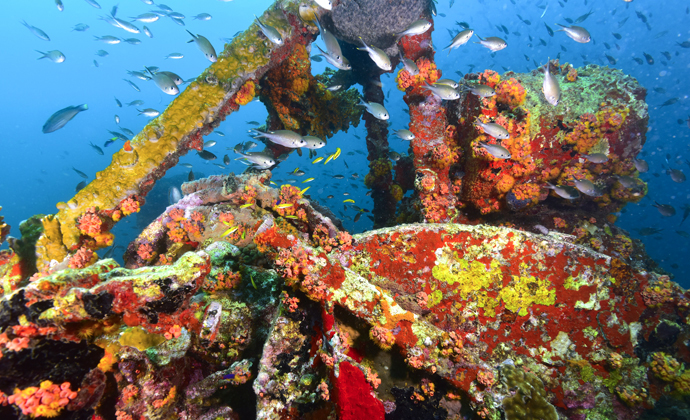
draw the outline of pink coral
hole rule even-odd
[[[78,225],[79,230],[84,234],[91,236],[93,236],[101,233],[103,223],[99,216],[95,213],[95,209],[91,208],[79,218]]]
[[[142,259],[144,260],[148,260],[152,258],[154,256],[152,244],[144,243],[138,247],[137,252],[138,256]]]
[[[94,256],[94,251],[86,247],[82,247],[69,259],[69,268],[73,268],[78,269],[87,267],[91,264]]]
[[[140,203],[132,198],[128,197],[120,203],[120,208],[123,214],[126,216],[140,211]]]
[[[16,389],[14,394],[8,397],[7,401],[11,404],[15,404],[22,410],[22,414],[37,417],[54,417],[73,399],[77,396],[77,392],[70,390],[70,382],[65,382],[59,386],[47,380],[41,383],[39,387],[29,387],[23,390]]]

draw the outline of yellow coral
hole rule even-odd
[[[502,288],[499,295],[505,303],[507,309],[514,313],[517,312],[521,316],[526,316],[528,313],[528,309],[532,304],[551,305],[555,304],[556,294],[554,289],[548,290],[550,283],[545,279],[538,279],[532,276],[513,276],[512,282],[507,286]]]

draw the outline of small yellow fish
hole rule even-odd
[[[283,217],[293,219],[298,219],[298,217],[294,215],[286,215]]]
[[[330,154],[332,155],[329,155],[327,159],[324,161],[324,165],[331,161],[334,157],[334,154]]]
[[[316,158],[313,162],[312,160],[312,164],[315,164],[320,162],[325,158],[321,157]]]
[[[255,203],[247,203],[240,206],[241,209],[247,208],[253,205]]]
[[[273,181],[270,181],[270,184],[273,185],[279,185]]]
[[[312,177],[310,178],[308,178],[301,182],[303,183],[307,183],[312,181],[316,179]]]
[[[298,172],[299,171],[299,167],[296,167],[292,172],[291,174],[294,174]]]
[[[290,203],[285,203],[277,205],[274,207],[278,209],[283,209],[293,207],[294,204]]]
[[[341,154],[341,149],[339,148],[337,148],[333,158],[334,160],[338,158]]]
[[[311,187],[309,186],[300,191],[300,195],[302,195]]]
[[[254,275],[250,275],[250,279],[252,284],[254,288],[258,290],[258,289],[254,281],[253,276]]]
[[[347,199],[342,202],[344,203],[355,203],[355,200],[351,199]]]
[[[229,235],[233,233],[239,229],[239,226],[235,226],[227,230],[223,233],[221,237],[224,237]]]

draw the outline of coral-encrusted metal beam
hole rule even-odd
[[[423,217],[430,222],[446,222],[453,219],[455,206],[457,200],[453,192],[448,174],[454,157],[446,138],[446,110],[443,106],[443,101],[425,89],[425,83],[432,84],[441,77],[441,72],[434,63],[434,53],[431,38],[433,27],[422,35],[404,37],[399,44],[405,57],[415,61],[420,70],[418,75],[413,76],[404,69],[400,70],[397,79],[398,88],[406,92],[403,98],[410,108],[410,129],[416,137],[410,142],[414,152],[415,184],[422,206]]]

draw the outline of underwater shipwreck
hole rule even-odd
[[[52,215],[37,215],[20,224],[21,239],[9,237],[9,226],[0,224],[11,249],[0,252],[0,418],[131,419],[591,419],[677,418],[687,411],[690,393],[689,340],[690,295],[660,271],[638,242],[614,225],[616,212],[648,193],[633,164],[645,141],[648,119],[645,89],[621,71],[594,65],[578,68],[554,60],[530,73],[484,71],[465,75],[465,83],[481,83],[496,91],[490,98],[461,91],[459,100],[443,101],[426,88],[441,78],[429,32],[397,39],[395,35],[420,18],[433,22],[428,0],[342,1],[329,10],[291,0],[276,1],[259,19],[283,35],[281,46],[268,40],[255,24],[233,39],[211,65],[112,158],[112,163]],[[363,183],[372,191],[375,230],[351,236],[331,209],[309,199],[309,190],[271,182],[271,170],[250,168],[240,175],[213,176],[182,184],[183,197],[152,222],[126,248],[123,266],[96,253],[113,245],[113,225],[140,210],[153,186],[186,152],[203,150],[203,137],[257,96],[269,111],[265,130],[288,130],[325,139],[364,120],[369,168]],[[388,124],[363,111],[354,84],[363,86],[364,100],[382,103],[381,70],[361,51],[359,38],[386,51],[396,65],[402,56],[416,63],[418,74],[398,69],[396,83],[409,107],[410,154],[394,162],[389,159]],[[311,75],[311,45],[319,33],[314,17],[339,39],[354,68]],[[560,78],[562,94],[558,107],[548,104],[541,91],[545,71]],[[498,123],[510,133],[501,142],[476,128],[475,121]],[[572,179],[591,184],[591,193],[570,201]],[[265,150],[276,157],[297,151],[268,142]],[[481,144],[501,144],[511,159],[497,157]],[[584,155],[605,154],[609,159],[584,159]]]

